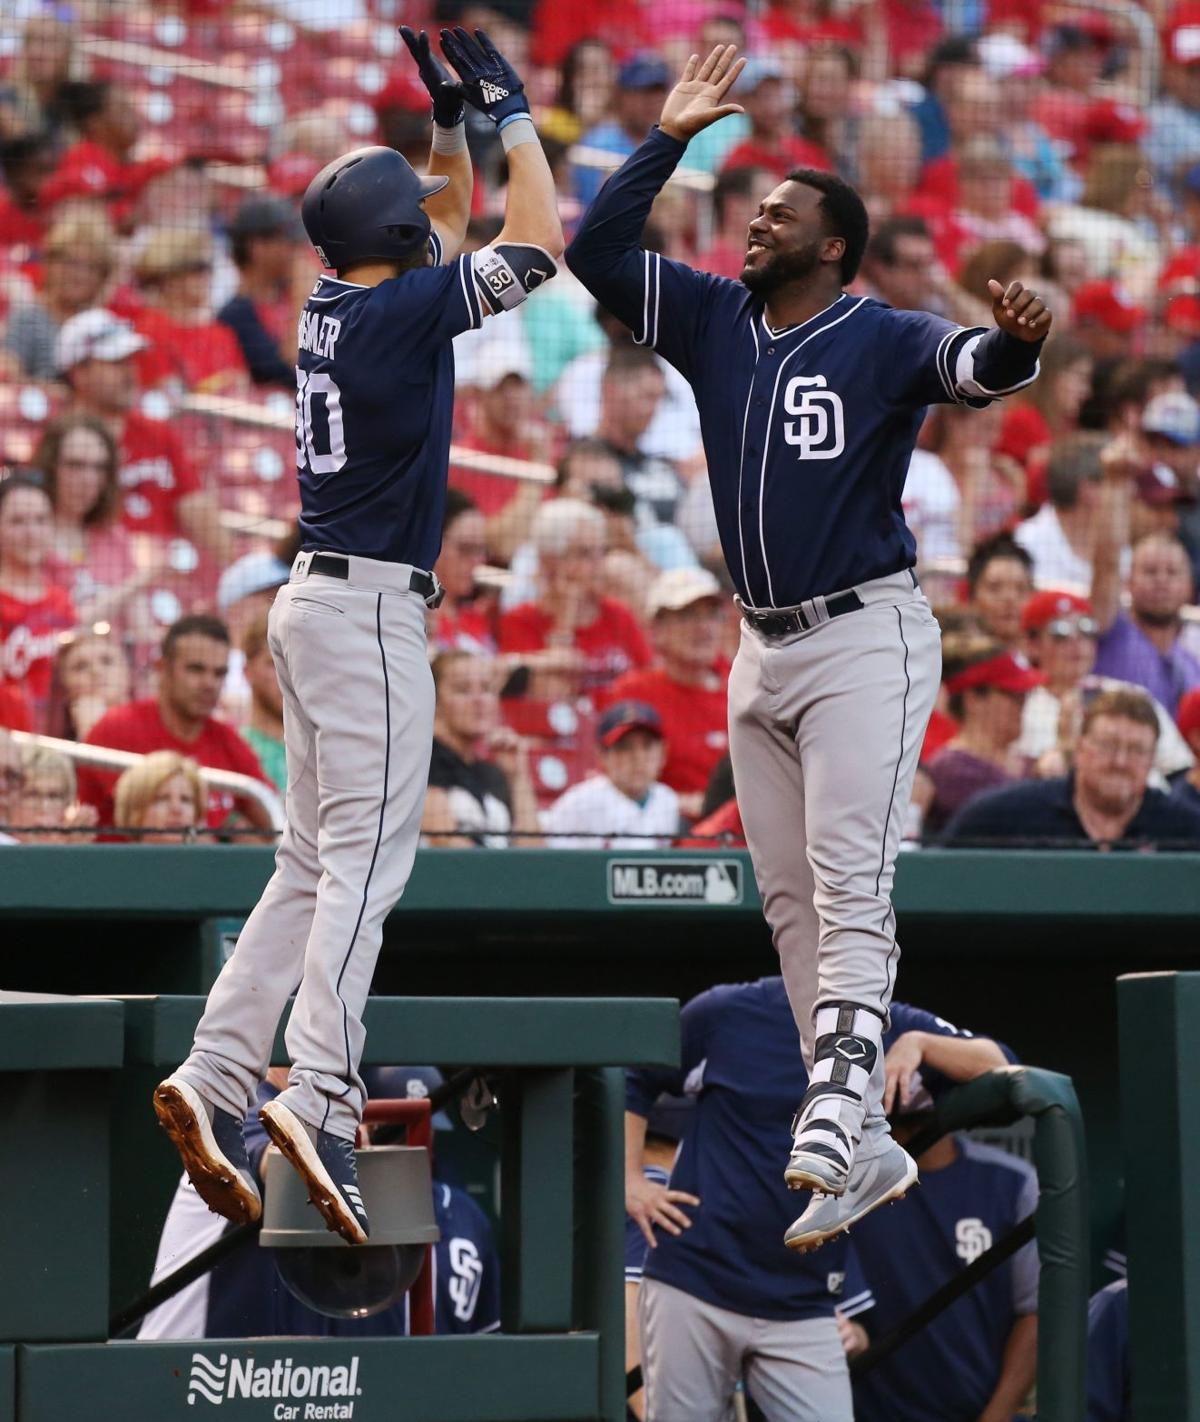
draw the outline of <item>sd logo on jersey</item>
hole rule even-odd
[[[784,423],[785,443],[798,448],[801,459],[831,459],[841,455],[845,447],[844,407],[839,394],[826,389],[826,378],[820,375],[811,377],[796,376],[789,380],[784,395],[784,410],[798,419]]]

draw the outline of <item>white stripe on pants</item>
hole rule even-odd
[[[353,1139],[365,1096],[358,1070],[364,1039],[361,1017],[380,948],[384,920],[403,891],[414,860],[428,775],[434,705],[433,685],[426,652],[424,602],[407,588],[408,568],[352,559],[352,581],[308,575],[302,554],[289,584],[280,589],[271,611],[268,636],[283,696],[288,773],[287,818],[274,873],[211,993],[182,1074],[202,1095],[238,1115],[249,1110],[268,1063],[272,1043],[287,997],[300,984],[285,1038],[292,1065],[288,1087],[279,1098],[302,1119],[342,1137]]]
[[[904,574],[860,586],[866,607],[823,622],[791,639],[769,641],[745,625],[729,681],[729,747],[743,826],[809,1072],[814,1064],[814,1003],[847,1000],[886,1014],[890,1005],[898,957],[891,897],[895,861],[924,733],[936,698],[940,674],[940,630],[925,598]],[[868,1087],[861,1159],[869,1159],[883,1148],[888,1127],[882,1111],[883,1057],[880,1053]]]
[[[833,1315],[809,1320],[781,1321],[758,1319],[717,1307],[658,1280],[643,1279],[639,1289],[638,1307],[647,1422],[725,1422],[732,1414],[732,1399],[737,1382],[744,1377],[748,1391],[770,1422],[853,1422],[853,1406],[845,1356]]]

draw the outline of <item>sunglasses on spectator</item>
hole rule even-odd
[[[1099,633],[1098,623],[1093,619],[1088,617],[1078,618],[1058,618],[1047,624],[1045,629],[1049,636],[1056,639],[1064,639],[1073,635],[1079,635],[1085,637],[1097,637]]]

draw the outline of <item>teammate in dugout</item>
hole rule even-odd
[[[302,547],[270,613],[269,638],[283,693],[288,766],[287,819],[272,878],[211,993],[188,1060],[155,1091],[155,1109],[208,1207],[236,1222],[260,1217],[261,1197],[247,1158],[243,1132],[287,996],[299,986],[286,1037],[292,1063],[288,1087],[259,1113],[270,1137],[302,1177],[327,1224],[352,1244],[368,1240],[368,1223],[357,1185],[353,1143],[365,1096],[358,1068],[365,1039],[361,1016],[381,942],[383,921],[402,892],[415,856],[430,757],[435,696],[426,652],[425,609],[440,600],[434,576],[446,494],[454,380],[452,337],[517,304],[554,273],[563,242],[551,172],[533,126],[520,78],[483,32],[441,31],[442,52],[460,76],[453,82],[422,35],[400,30],[432,99],[435,127],[428,176],[419,176],[394,149],[365,147],[333,161],[312,180],[301,215],[321,262],[338,274],[320,276],[300,316],[296,429]],[[495,122],[509,167],[505,223],[493,245],[457,257],[471,212],[472,172],[464,131],[464,100]]]
[[[816,1247],[916,1181],[916,1164],[891,1138],[882,1108],[884,1033],[898,957],[890,893],[905,809],[939,679],[940,631],[913,572],[915,545],[900,510],[904,478],[925,407],[939,401],[979,406],[1031,383],[1052,317],[1034,292],[990,282],[996,330],[962,328],[926,312],[902,311],[848,292],[868,237],[868,217],[858,193],[831,174],[801,168],[773,190],[751,223],[741,282],[714,277],[640,249],[639,236],[652,203],[696,133],[741,107],[725,100],[743,66],[732,46],[717,46],[704,62],[692,55],[650,135],[595,198],[567,252],[567,263],[593,295],[688,378],[696,395],[718,528],[744,622],[729,682],[730,749],[749,847],[812,1080],[796,1118],[786,1182],[815,1195],[785,1237],[799,1251]]]

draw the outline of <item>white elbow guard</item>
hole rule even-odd
[[[486,246],[475,252],[473,263],[477,286],[495,313],[517,307],[534,290],[556,274],[556,263],[547,251],[533,244],[505,242],[494,247]]]

